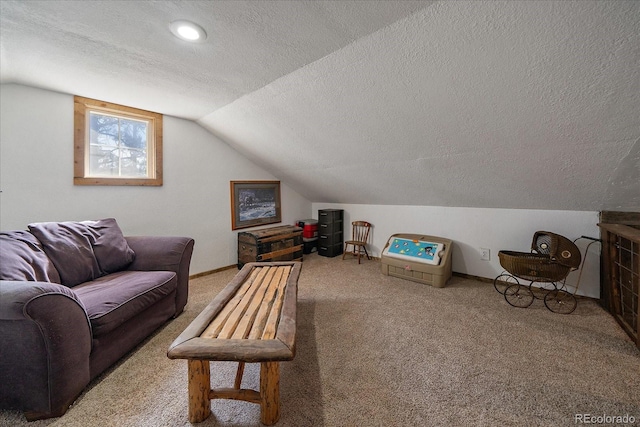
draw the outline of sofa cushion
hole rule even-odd
[[[95,280],[74,287],[74,291],[85,307],[92,326],[94,337],[110,332],[126,321],[176,290],[177,284],[177,277],[174,272],[162,271],[123,271],[101,277]]]
[[[132,262],[135,255],[126,242],[119,227],[113,218],[96,221],[70,222],[49,222],[29,224],[29,229],[41,242],[45,252],[58,270],[62,284],[71,287],[97,278],[101,276],[124,268]]]
[[[114,218],[108,218],[95,221],[82,221],[91,231],[94,238],[92,244],[94,253],[103,274],[111,273],[122,270],[128,266],[135,259],[135,253],[129,246],[122,232]]]
[[[0,280],[35,281],[61,283],[61,279],[59,274],[54,265],[45,253],[41,244],[36,237],[27,231],[11,231],[0,233]]]
[[[100,270],[91,245],[91,237],[87,231],[87,226],[78,222],[47,222],[30,224],[29,229],[41,242],[45,252],[54,264],[60,275],[63,285],[71,287],[100,276]]]

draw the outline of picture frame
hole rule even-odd
[[[280,181],[230,181],[232,230],[282,222],[281,221],[281,204]]]

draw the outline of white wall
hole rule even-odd
[[[25,229],[30,222],[96,219],[115,216],[125,235],[177,235],[193,237],[196,242],[191,268],[191,275],[237,263],[237,231],[231,231],[229,180],[272,180],[276,178],[244,157],[194,122],[168,116],[164,116],[164,183],[163,187],[73,186],[73,96],[20,85],[0,85],[0,217],[0,230]],[[292,224],[298,219],[310,218],[312,203],[283,183],[281,187],[283,224]]]
[[[365,220],[373,223],[371,246],[374,255],[379,257],[390,235],[398,233],[412,233],[432,235],[448,238],[454,241],[452,256],[453,271],[493,279],[503,271],[498,258],[498,250],[530,251],[533,234],[538,230],[551,231],[573,240],[583,235],[599,238],[598,212],[526,210],[446,207],[376,205],[312,203],[313,218],[318,218],[318,209],[332,208],[345,209],[345,238],[350,237],[350,223],[354,220]],[[580,281],[578,293],[582,295],[599,298],[599,258],[600,248],[598,243],[592,245],[586,258],[585,270]],[[480,247],[490,249],[490,261],[481,261]],[[577,284],[578,271],[569,274],[567,284]],[[584,257],[586,245],[590,242],[583,239],[577,242]]]

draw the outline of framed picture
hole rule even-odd
[[[231,206],[232,230],[256,226],[281,222],[281,214],[280,181],[230,181],[231,193]]]

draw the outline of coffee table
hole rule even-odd
[[[301,262],[271,262],[267,263],[247,263],[235,277],[172,343],[167,354],[170,359],[188,359],[189,421],[195,423],[204,421],[211,414],[210,399],[235,399],[261,404],[261,422],[267,426],[277,422],[280,416],[279,387],[279,362],[292,360],[295,355],[297,284],[301,268]],[[210,388],[210,361],[238,361],[238,369],[233,388]],[[260,391],[241,388],[244,363],[260,363]]]

